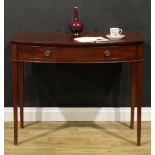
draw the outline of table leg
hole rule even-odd
[[[135,105],[136,91],[136,62],[131,62],[131,90],[130,103],[131,111],[130,124],[130,128],[133,129],[134,127],[134,111]]]
[[[17,145],[18,143],[18,62],[14,61],[13,60],[12,67],[14,68],[12,68],[13,84],[13,102],[14,118],[14,144]]]
[[[137,145],[139,146],[141,143],[141,113],[142,99],[142,62],[137,62],[137,69],[138,73],[137,84]]]
[[[24,85],[24,63],[22,62],[18,62],[18,73],[19,87],[19,95],[20,109],[20,124],[21,128],[24,128],[24,122],[23,119],[24,121],[23,112],[23,108],[24,96],[23,95],[24,91],[23,93]]]

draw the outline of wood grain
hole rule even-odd
[[[99,44],[93,43],[78,43],[74,41],[75,36],[70,33],[60,32],[25,32],[19,33],[21,32],[17,33],[16,34],[11,40],[11,43],[25,44],[28,45],[45,45],[64,46],[68,46],[66,45],[73,46],[89,46],[94,45],[92,46],[105,45],[121,45],[138,44],[142,44],[144,41],[143,37],[139,34],[135,32],[129,32],[123,33],[127,36],[121,40],[115,41],[110,41],[102,43],[97,43]],[[108,33],[104,32],[91,32],[87,33],[82,33],[81,36],[89,36],[93,37],[100,36],[106,37],[104,36]]]
[[[132,46],[104,47],[62,47],[58,47],[38,46],[19,46],[18,49],[18,60],[21,61],[31,60],[36,61],[36,60],[45,61],[55,61],[59,62],[68,61],[79,61],[83,62],[92,61],[92,62],[97,61],[109,61],[118,60],[118,61],[122,60],[126,60],[126,59],[130,60],[135,60],[137,59],[137,55],[136,46]],[[48,51],[50,53],[48,56],[44,53]],[[108,51],[110,53],[107,57],[105,53]]]
[[[19,129],[19,142],[18,146],[13,145],[13,122],[6,122],[5,125],[5,155],[151,155],[150,146],[150,122],[142,122],[142,131],[143,133],[141,146],[139,147],[136,146],[136,129],[130,130],[129,125],[130,127],[130,122],[25,122],[25,129]]]

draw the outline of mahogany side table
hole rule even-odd
[[[17,145],[18,143],[18,117],[17,113],[18,109],[18,97],[19,97],[20,107],[20,125],[22,129],[24,126],[23,115],[23,111],[24,94],[23,90],[24,82],[24,64],[28,62],[39,63],[120,63],[131,62],[131,95],[130,93],[131,101],[130,100],[131,113],[130,128],[133,129],[134,125],[134,114],[135,100],[137,96],[137,145],[141,145],[141,116],[142,94],[142,58],[143,46],[144,42],[143,38],[140,34],[133,32],[125,33],[126,37],[124,39],[117,41],[109,41],[102,43],[78,43],[73,41],[74,37],[71,33],[53,32],[26,32],[24,33],[17,33],[10,41],[11,45],[12,59],[12,69],[13,91],[13,99],[14,121],[14,144]],[[94,32],[90,33],[84,33],[80,36],[101,36],[105,37],[106,33],[102,32]],[[19,95],[18,94],[18,87],[19,89]]]

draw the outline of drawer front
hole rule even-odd
[[[50,61],[81,61],[91,61],[96,60],[100,61],[107,60],[112,60],[117,59],[115,60],[130,59],[135,59],[137,55],[136,47],[132,46],[126,47],[45,47],[25,46],[20,46],[18,52],[18,59],[23,60],[34,60]]]

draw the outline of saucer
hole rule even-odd
[[[107,38],[111,40],[120,40],[125,37],[125,35],[121,35],[121,34],[117,36],[112,36],[109,34],[105,36],[107,37]]]

